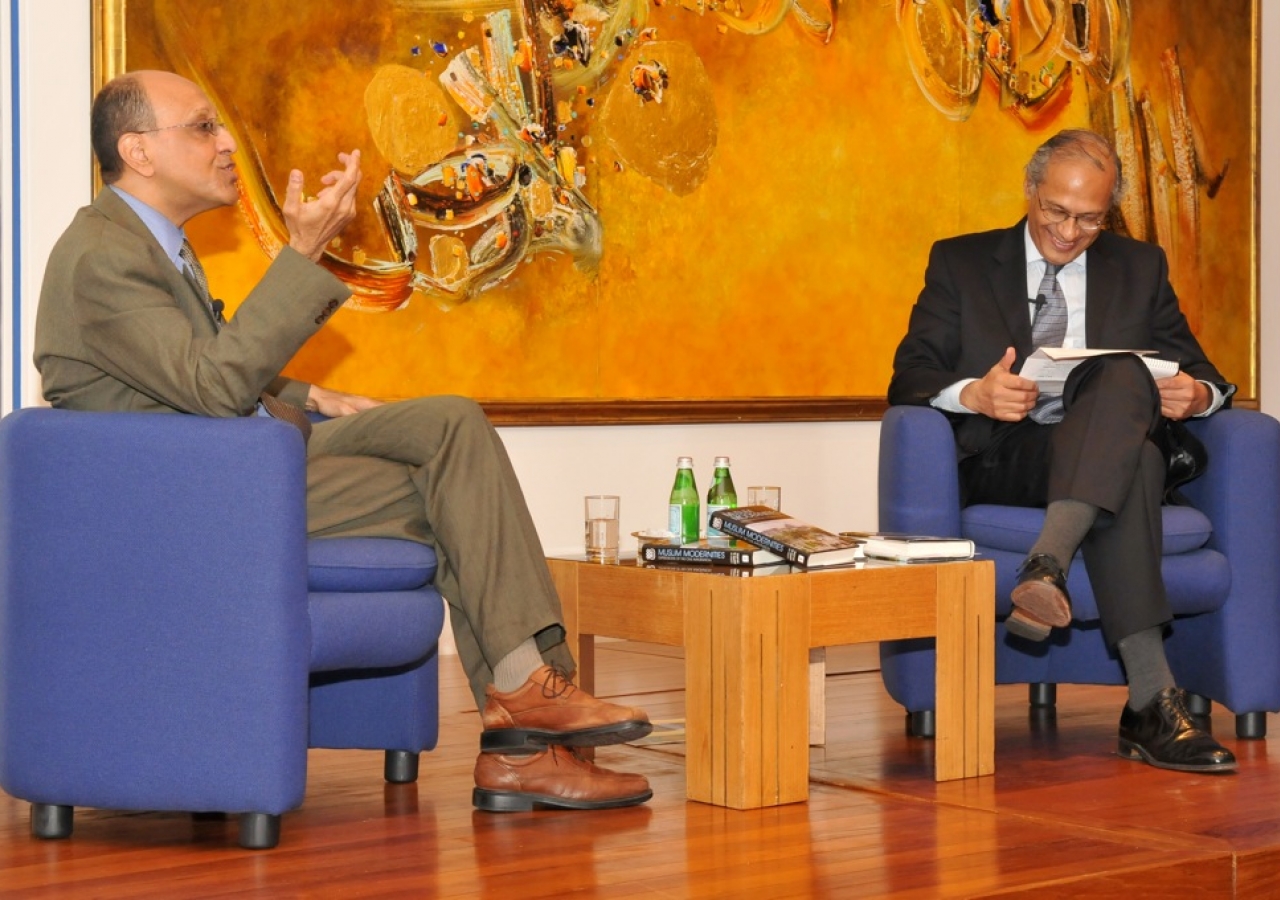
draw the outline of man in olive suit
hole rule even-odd
[[[353,217],[361,174],[359,151],[338,154],[341,167],[324,175],[315,197],[304,199],[304,175],[291,171],[282,209],[290,240],[227,322],[181,229],[194,215],[238,202],[235,142],[202,89],[171,72],[144,71],[122,75],[104,86],[92,105],[92,143],[106,187],[78,214],[50,255],[37,318],[35,358],[49,402],[68,409],[149,411],[224,417],[279,413],[282,401],[329,417],[313,427],[308,446],[308,532],[313,536],[370,536],[404,538],[434,545],[439,555],[438,587],[450,604],[455,641],[486,726],[476,767],[477,805],[490,810],[553,806],[587,809],[643,803],[652,794],[644,777],[598,769],[567,748],[633,740],[651,729],[643,711],[598,701],[567,680],[574,664],[565,644],[561,609],[521,490],[499,437],[475,403],[446,395],[387,404],[279,377],[286,363],[349,297],[348,287],[317,263],[325,248]]]

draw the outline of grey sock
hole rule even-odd
[[[530,675],[544,664],[535,639],[530,637],[501,659],[494,668],[494,683],[497,690],[504,693],[516,690],[524,684]]]
[[[1043,553],[1053,557],[1066,572],[1076,551],[1097,518],[1098,508],[1081,501],[1065,499],[1050,503],[1046,509],[1044,525],[1040,534],[1031,550],[1030,555]]]
[[[1129,694],[1128,706],[1135,711],[1139,711],[1145,707],[1165,688],[1177,686],[1168,664],[1163,645],[1163,631],[1161,627],[1153,627],[1121,639],[1117,647],[1127,675]]]

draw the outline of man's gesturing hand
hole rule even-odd
[[[289,235],[289,245],[314,261],[318,261],[324,249],[354,217],[357,188],[362,176],[359,150],[354,150],[349,154],[340,152],[337,157],[344,168],[327,173],[319,179],[325,185],[314,198],[304,198],[304,177],[301,171],[294,169],[290,174],[282,210]]]
[[[1016,358],[1016,350],[1012,347],[1008,347],[1003,357],[980,379],[967,384],[962,390],[959,398],[962,405],[973,411],[1001,421],[1018,421],[1024,418],[1034,406],[1038,395],[1038,389],[1034,382],[1012,373],[1011,368]]]

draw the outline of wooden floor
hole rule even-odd
[[[495,900],[552,897],[736,898],[1011,897],[1059,898],[1280,897],[1280,754],[1273,772],[1268,753],[1280,744],[1280,725],[1266,742],[1236,742],[1229,714],[1217,708],[1216,730],[1241,759],[1239,774],[1213,777],[1161,772],[1114,755],[1116,723],[1124,695],[1121,688],[1061,687],[1056,717],[1031,718],[1022,686],[998,688],[996,776],[938,785],[932,779],[931,743],[905,737],[902,714],[882,690],[872,648],[844,648],[829,655],[827,747],[812,750],[812,791],[809,803],[743,813],[685,801],[678,722],[683,713],[682,662],[670,648],[612,642],[598,651],[599,693],[643,704],[655,720],[677,723],[659,730],[666,743],[601,749],[597,763],[647,774],[656,794],[642,807],[591,813],[556,812],[498,815],[474,811],[469,800],[480,724],[455,660],[442,665],[442,735],[439,749],[425,756],[417,785],[384,785],[379,753],[313,750],[305,805],[284,817],[281,845],[273,851],[251,852],[237,848],[235,821],[200,821],[178,814],[77,811],[75,834],[66,842],[40,842],[28,837],[27,806],[0,793],[0,897],[491,898]]]

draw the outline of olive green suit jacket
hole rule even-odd
[[[279,377],[283,367],[351,293],[338,278],[286,246],[228,323],[218,330],[209,307],[168,257],[144,223],[112,189],[104,188],[90,206],[81,208],[50,254],[37,312],[34,359],[42,376],[44,397],[54,406],[85,410],[174,411],[222,418],[249,414],[265,390],[300,406],[305,402],[308,384]]]

